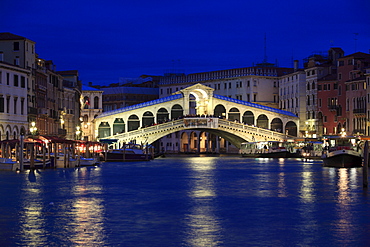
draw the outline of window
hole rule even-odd
[[[8,72],[7,74],[7,85],[9,85],[10,81],[10,76]]]
[[[342,78],[342,74],[340,72],[338,75],[338,79],[341,80]]]
[[[6,101],[6,113],[9,113],[10,111],[10,96],[7,96]]]
[[[3,113],[4,113],[4,108],[5,110],[4,103],[4,98],[1,94],[0,99],[0,112]]]
[[[322,89],[322,85],[317,85],[317,88],[320,92]]]
[[[21,76],[21,87],[24,88],[25,88],[25,83],[26,85],[25,81],[25,77],[23,76]]]
[[[229,89],[231,89],[231,82],[229,82]]]
[[[14,75],[14,81],[13,82],[15,87],[18,87],[19,86],[18,75]]]
[[[248,79],[247,83],[247,87],[250,87],[250,81]]]
[[[339,66],[344,66],[344,61],[339,61]]]
[[[24,115],[24,106],[25,98],[21,98],[21,115]]]
[[[330,90],[330,85],[332,84],[328,84],[327,86],[327,90]]]
[[[0,84],[2,84],[2,72],[0,70]]]
[[[18,98],[16,96],[14,99],[14,107],[13,105],[14,110],[14,114],[17,114],[17,102]]]
[[[94,109],[99,109],[99,98],[100,97],[96,96],[94,98]]]
[[[13,45],[13,51],[19,51],[19,42],[14,42]]]

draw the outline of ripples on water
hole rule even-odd
[[[0,172],[1,211],[0,222],[0,246],[265,246],[370,246],[370,212],[368,192],[362,188],[362,168],[345,169],[323,168],[320,161],[305,162],[296,160],[270,159],[249,159],[237,157],[188,157],[186,158],[163,158],[148,162],[118,163],[105,163],[98,167],[88,167],[77,169],[62,169],[20,173]]]

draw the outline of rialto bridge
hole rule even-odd
[[[214,89],[200,84],[196,84],[179,91],[170,96],[147,102],[106,112],[95,118],[95,132],[98,139],[117,139],[119,143],[127,142],[146,143],[150,144],[163,137],[175,132],[187,130],[195,130],[206,132],[228,141],[238,148],[242,142],[261,141],[281,141],[285,139],[289,136],[297,136],[298,117],[293,113],[244,101],[213,94]],[[191,140],[189,135],[189,140],[185,140],[190,146]]]

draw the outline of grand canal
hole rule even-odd
[[[27,171],[20,173],[0,172],[1,211],[0,220],[0,246],[186,246],[370,246],[370,220],[369,191],[362,189],[362,168],[342,169],[321,167],[321,161],[305,161],[290,159],[252,159],[237,157],[167,157],[145,162],[119,163],[104,163],[97,167],[87,167],[72,169],[43,170],[33,172]]]

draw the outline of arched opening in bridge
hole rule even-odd
[[[180,117],[183,116],[183,107],[182,109],[181,105],[177,104],[173,106],[171,110],[171,119],[175,119]]]
[[[116,118],[113,124],[113,134],[115,134],[124,133],[125,131],[125,124],[123,118]]]
[[[190,145],[190,152],[197,152],[198,142],[198,138],[196,133],[195,132],[191,132],[190,137],[190,138],[192,141],[191,140],[189,147]]]
[[[283,125],[282,120],[278,118],[274,118],[271,123],[271,130],[276,131],[282,133],[283,131]]]
[[[296,123],[295,123],[291,121],[287,122],[287,123],[285,127],[285,130],[287,135],[296,136],[297,136],[297,127]]]
[[[195,115],[197,114],[196,107],[196,100],[197,100],[195,96],[193,94],[189,94],[189,114],[191,115]]]
[[[168,111],[164,108],[160,108],[157,113],[157,123],[161,123],[165,122],[169,119],[169,115]]]
[[[110,126],[108,122],[101,122],[98,128],[98,138],[104,138],[110,136],[111,136],[111,130]]]
[[[231,108],[228,114],[228,119],[231,121],[235,121],[235,120],[239,122],[240,120],[240,113],[238,109],[234,107],[235,108]]]
[[[136,115],[131,115],[128,119],[128,131],[130,131],[138,129],[140,125],[140,120],[138,116]]]
[[[202,152],[203,153],[207,151],[208,143],[207,137],[207,133],[205,132],[200,132],[199,137],[199,148],[198,152]]]
[[[257,121],[257,127],[262,128],[268,129],[268,119],[266,115],[262,114],[258,116]]]
[[[226,110],[224,106],[222,105],[217,105],[214,110],[214,115],[217,117],[222,117],[222,118],[226,117]]]
[[[242,119],[242,121],[244,124],[253,125],[255,124],[254,114],[250,111],[245,111],[247,112],[244,112]]]
[[[143,127],[147,127],[153,125],[154,123],[154,116],[152,112],[148,111],[146,111],[143,115],[142,121],[142,125]]]
[[[185,132],[184,131],[181,135],[180,146],[180,152],[189,152],[189,141],[188,134]]]

